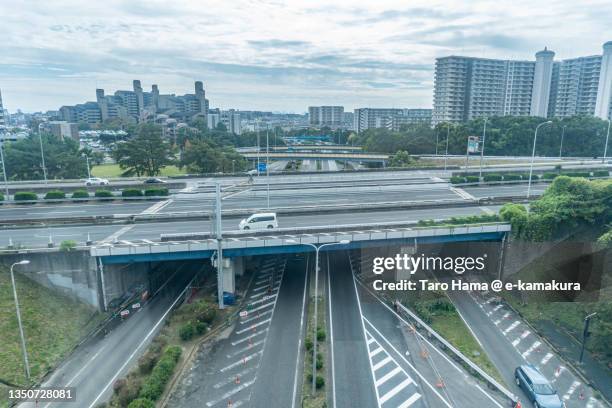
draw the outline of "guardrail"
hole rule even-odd
[[[79,190],[86,190],[89,192],[94,192],[97,190],[102,190],[117,191],[123,189],[139,189],[144,190],[150,188],[166,188],[170,190],[176,190],[185,188],[188,183],[178,181],[174,182],[154,184],[140,183],[113,183],[105,185],[93,186],[87,186],[83,184],[64,185],[71,182],[61,181],[53,184],[30,184],[24,183],[12,185],[8,184],[10,194],[12,195],[18,192],[24,192],[45,193],[45,192],[58,190],[66,192],[73,192]],[[4,186],[3,183],[0,187],[0,192],[5,193]]]

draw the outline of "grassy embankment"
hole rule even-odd
[[[118,164],[105,164],[101,165],[92,167],[91,171],[92,177],[113,178],[120,177],[123,172],[120,168]],[[173,176],[182,175],[186,174],[185,169],[181,170],[174,166],[167,166],[162,169],[160,176]]]
[[[60,362],[78,342],[98,321],[96,312],[91,307],[71,298],[59,294],[17,273],[15,276],[31,371],[33,381],[40,380],[46,372]],[[22,386],[27,385],[10,275],[7,267],[0,266],[0,345],[0,380]],[[6,386],[0,385],[0,407],[6,407]]]

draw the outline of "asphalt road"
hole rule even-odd
[[[195,221],[166,222],[133,224],[42,227],[18,229],[2,229],[0,236],[0,248],[8,247],[10,241],[14,246],[33,247],[46,246],[50,238],[57,245],[64,240],[72,240],[82,244],[89,238],[95,242],[111,242],[115,239],[133,242],[145,240],[155,241],[159,240],[161,234],[210,232],[210,222],[205,220]],[[499,211],[499,206],[483,207],[440,208],[413,210],[381,210],[360,213],[354,212],[330,214],[286,215],[279,218],[279,228],[318,226],[392,222],[414,222],[424,219],[442,220],[455,216],[477,215]],[[237,229],[240,218],[224,218],[223,231],[232,231]]]
[[[112,385],[116,379],[126,374],[137,362],[154,336],[161,328],[168,311],[199,268],[192,264],[179,269],[173,279],[139,311],[135,313],[105,336],[92,339],[76,349],[67,359],[42,385],[46,387],[75,387],[76,402],[39,404],[25,403],[18,405],[23,408],[75,408],[91,408],[109,399],[112,394]],[[174,272],[169,270],[169,275]]]

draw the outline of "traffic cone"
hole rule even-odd
[[[579,394],[579,398],[580,400],[584,400],[585,398],[584,391],[585,390],[581,388],[581,390]]]
[[[227,407],[230,408],[233,406],[231,399],[229,400],[228,401]]]
[[[246,361],[247,361],[245,356],[243,359],[243,365],[246,365]]]
[[[515,406],[515,408],[522,408],[521,402],[519,401],[518,400]]]
[[[235,379],[235,384],[238,385],[240,384],[240,377],[237,375]]]
[[[422,349],[420,354],[422,358],[426,359],[428,356],[428,351],[426,349]]]
[[[436,387],[438,388],[443,388],[445,385],[442,379],[441,378],[437,380]]]

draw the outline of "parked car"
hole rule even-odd
[[[164,184],[167,182],[163,180],[158,178],[152,177],[147,179],[143,182],[146,184]]]
[[[85,180],[85,184],[88,186],[104,185],[108,185],[109,184],[109,180],[101,178],[96,177],[92,177]]]
[[[278,225],[276,213],[257,213],[259,214],[254,214],[247,218],[240,221],[239,226],[239,230],[246,230],[269,229],[278,228]]]
[[[515,380],[517,385],[524,391],[531,402],[533,402],[535,408],[564,408],[565,404],[558,395],[556,391],[549,381],[545,377],[534,365],[521,365],[515,369]]]

